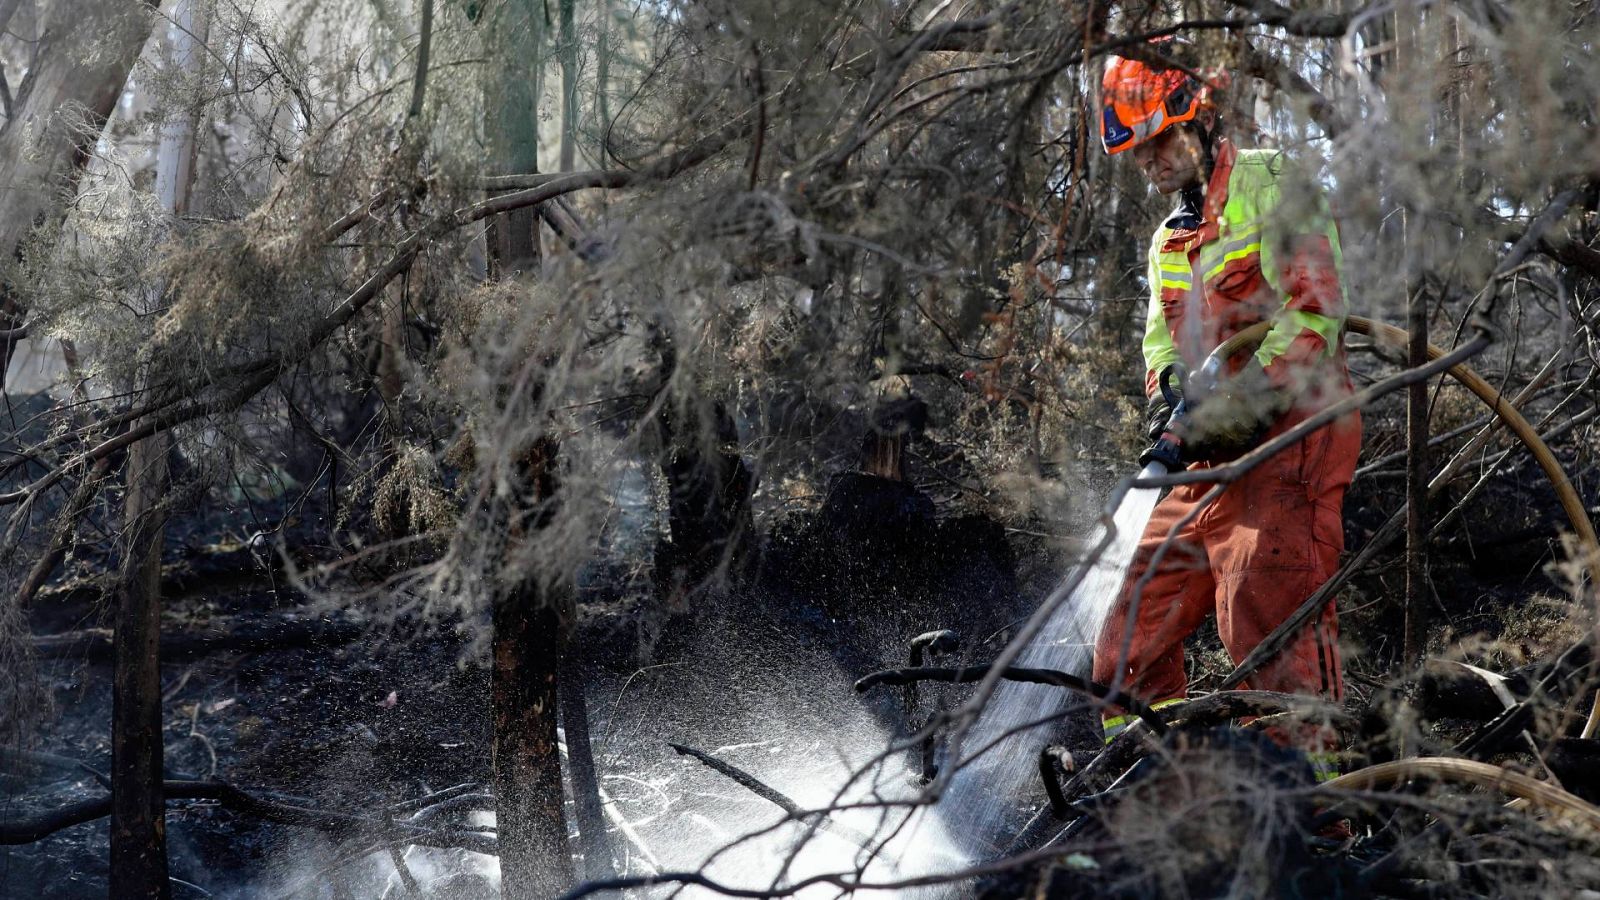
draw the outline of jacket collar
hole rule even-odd
[[[1237,157],[1237,147],[1225,137],[1219,137],[1216,142],[1214,166],[1205,191],[1203,218],[1200,228],[1200,240],[1207,241],[1214,239],[1218,233],[1218,224],[1228,198],[1228,185]]]

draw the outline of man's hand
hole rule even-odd
[[[1261,440],[1271,425],[1290,405],[1289,399],[1272,386],[1260,363],[1253,359],[1238,374],[1224,383],[1219,391],[1204,399],[1193,412],[1183,445],[1184,461],[1216,463],[1233,459],[1254,448]]]

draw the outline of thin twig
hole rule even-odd
[[[744,770],[718,759],[710,754],[691,747],[668,742],[678,754],[691,756],[709,767],[784,810],[788,816],[797,820],[816,818],[820,827],[848,840],[865,849],[871,849],[872,839],[868,836],[828,819],[825,812],[803,810],[797,802],[761,781]]]

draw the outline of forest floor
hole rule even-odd
[[[631,872],[692,867],[733,835],[774,822],[782,813],[668,749],[667,741],[688,742],[749,770],[805,803],[825,803],[841,772],[881,749],[900,716],[894,698],[860,699],[849,687],[865,671],[903,664],[904,640],[920,631],[952,624],[989,636],[1047,589],[1056,565],[1037,540],[970,517],[916,516],[890,541],[862,537],[862,509],[907,503],[910,488],[868,484],[863,507],[824,510],[775,530],[758,594],[663,621],[646,598],[593,590],[583,597],[578,645],[601,789],[633,834],[613,833],[613,852]],[[162,674],[169,778],[218,778],[270,799],[378,818],[386,808],[453,786],[490,780],[488,678],[474,627],[369,622],[323,613],[244,547],[203,547],[198,538],[170,549],[164,631],[176,635],[314,623],[305,638],[264,648],[171,654]],[[1440,652],[1453,652],[1463,637],[1501,642],[1471,658],[1509,666],[1559,649],[1558,621],[1559,575],[1551,570],[1561,524],[1549,487],[1523,471],[1497,484],[1435,560]],[[167,819],[175,897],[308,898],[404,896],[386,852],[241,815],[208,801],[172,801]],[[110,766],[111,669],[107,656],[85,645],[60,651],[42,664],[56,710],[31,747],[101,770]],[[68,900],[105,895],[108,828],[102,818],[24,846],[0,848],[0,895]],[[1362,577],[1344,597],[1344,635],[1353,696],[1368,698],[1390,679],[1398,570],[1388,562]],[[14,817],[103,793],[86,771],[43,764],[0,774],[0,814]],[[411,850],[406,863],[432,898],[496,897],[494,866],[465,850]],[[93,590],[57,587],[37,604],[32,626],[40,637],[97,627],[105,614]],[[1354,493],[1346,513],[1351,541],[1359,544],[1391,507],[1383,490]],[[1191,641],[1191,670],[1201,687],[1227,670],[1213,632]],[[869,548],[852,559],[830,551],[842,542]],[[1598,502],[1593,479],[1580,480],[1590,504]],[[759,843],[743,851],[760,856],[777,848]],[[737,871],[745,858],[735,854],[722,871]]]

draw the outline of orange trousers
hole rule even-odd
[[[1355,469],[1360,447],[1360,415],[1352,414],[1316,431],[1251,470],[1179,531],[1151,573],[1151,559],[1175,526],[1213,485],[1195,484],[1175,487],[1156,507],[1137,549],[1123,588],[1096,644],[1092,678],[1102,684],[1120,683],[1122,689],[1154,705],[1182,698],[1187,694],[1183,641],[1215,610],[1220,638],[1236,665],[1336,571],[1343,548],[1342,502]],[[1255,672],[1241,687],[1324,696],[1337,703],[1343,695],[1335,605],[1332,601],[1272,659]],[[1305,417],[1291,412],[1268,431],[1269,440]],[[1120,722],[1122,710],[1106,711],[1108,736]]]

